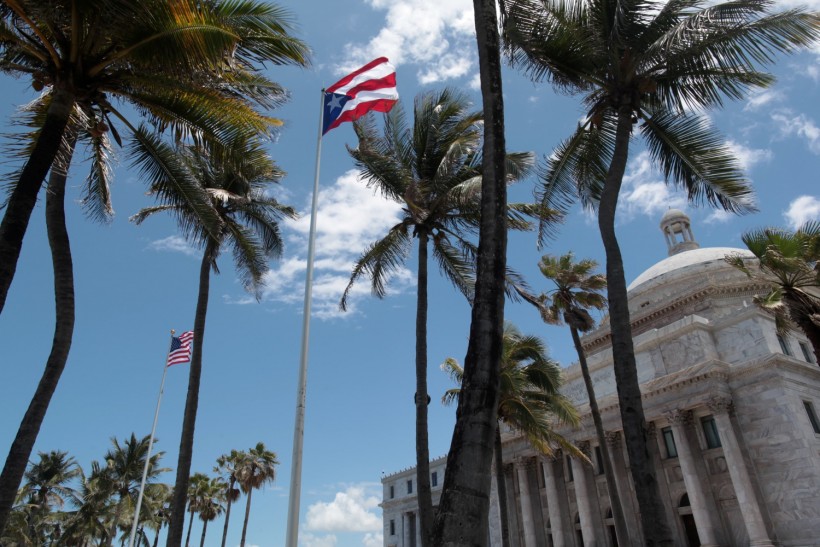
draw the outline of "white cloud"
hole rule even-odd
[[[820,154],[820,127],[811,119],[804,114],[795,115],[792,111],[784,110],[772,114],[772,119],[777,125],[780,131],[781,137],[796,136],[803,138],[806,142],[810,150],[815,154]]]
[[[371,511],[378,508],[380,500],[378,496],[367,493],[363,486],[351,486],[342,492],[337,492],[333,501],[329,502],[318,502],[310,505],[307,511],[305,522],[305,529],[312,531],[337,532],[378,532],[382,530],[382,521],[381,516]]]
[[[308,533],[300,533],[299,538],[299,543],[300,547],[335,547],[338,541],[336,536],[332,534],[329,534],[318,536]]]
[[[639,214],[655,218],[659,217],[661,213],[669,208],[684,208],[687,202],[686,196],[682,193],[674,190],[665,183],[661,175],[653,166],[648,152],[641,152],[629,163],[627,172],[624,177],[621,195],[623,206],[621,210],[626,221]]]
[[[384,543],[383,542],[383,533],[366,533],[363,539],[363,547],[382,547]]]
[[[781,91],[774,89],[762,89],[753,91],[749,95],[746,105],[744,107],[744,111],[755,111],[768,104],[781,101],[784,97]]]
[[[739,162],[742,169],[748,172],[758,163],[770,161],[773,157],[772,151],[768,149],[756,149],[747,147],[739,143],[732,141],[727,141],[726,145],[729,147],[733,154]]]
[[[791,229],[795,230],[808,221],[816,220],[820,220],[820,200],[815,196],[804,195],[797,198],[790,203],[788,210],[783,213],[783,215]]]
[[[736,215],[730,212],[720,209],[715,209],[704,219],[704,223],[709,224],[723,224],[727,223],[734,218]]]
[[[404,64],[417,64],[425,67],[417,73],[419,81],[424,84],[439,82],[464,76],[469,73],[476,64],[473,9],[470,0],[405,0],[399,1],[377,0],[366,0],[373,9],[386,11],[384,25],[366,44],[347,44],[348,57],[339,69],[342,73],[355,69],[377,56],[386,56],[397,66]]]
[[[324,319],[349,316],[356,308],[357,300],[370,294],[369,279],[361,278],[350,292],[348,313],[339,312],[338,303],[348,282],[355,261],[365,249],[399,221],[401,206],[376,194],[359,179],[358,172],[352,169],[337,179],[333,185],[320,191],[317,218],[317,234],[315,250],[312,315]],[[288,258],[276,263],[266,276],[262,299],[294,305],[303,303],[310,219],[309,205],[297,220],[285,222]],[[391,280],[389,287],[393,294],[414,285],[414,275],[407,269],[401,267]]]
[[[149,248],[153,250],[167,252],[174,252],[184,254],[190,256],[198,256],[201,252],[193,247],[182,237],[177,235],[173,235],[159,240],[154,241],[149,244]]]

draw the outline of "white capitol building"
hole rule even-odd
[[[820,546],[820,371],[806,337],[797,330],[784,337],[776,335],[773,318],[753,304],[753,296],[767,291],[723,260],[727,254],[752,254],[736,248],[700,248],[692,236],[689,219],[682,211],[669,210],[660,222],[670,255],[641,274],[628,288],[636,357],[646,419],[650,427],[661,496],[679,546]],[[514,430],[502,433],[512,545],[527,547],[604,547],[616,545],[612,514],[579,365],[566,368],[563,392],[573,400],[583,417],[580,429],[559,431],[588,453],[593,467],[557,453],[551,459],[539,454]],[[637,506],[627,468],[611,359],[609,327],[606,323],[583,338],[628,525],[633,534],[640,534]],[[414,468],[382,477],[385,547],[420,547]],[[446,458],[431,461],[434,504],[440,496]],[[500,547],[498,504],[494,498],[491,505],[489,544]]]

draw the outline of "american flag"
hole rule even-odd
[[[186,331],[178,337],[172,337],[170,350],[167,361],[167,366],[189,362],[191,355],[191,345],[194,335],[193,331]]]

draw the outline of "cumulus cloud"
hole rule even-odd
[[[751,170],[756,164],[770,161],[774,155],[770,149],[756,149],[747,147],[734,141],[728,141],[726,144],[739,162],[742,169],[747,172]]]
[[[336,536],[332,534],[321,535],[319,536],[308,533],[300,533],[299,538],[299,543],[300,547],[336,547],[338,540]]]
[[[347,44],[348,57],[339,68],[340,73],[348,72],[377,56],[386,56],[397,66],[404,64],[416,64],[424,67],[416,73],[420,83],[425,84],[435,83],[462,77],[475,71],[476,61],[472,2],[468,0],[366,0],[373,9],[385,12],[384,26],[365,44]]]
[[[190,256],[197,256],[201,253],[189,244],[182,236],[174,235],[162,239],[151,242],[148,247],[153,250],[157,251],[181,253]]]
[[[317,234],[315,251],[312,314],[322,319],[350,316],[338,310],[338,303],[348,282],[355,261],[370,244],[382,236],[399,221],[400,205],[377,195],[360,180],[357,171],[352,170],[337,179],[333,185],[320,191],[317,218]],[[295,305],[303,303],[311,206],[307,204],[299,219],[285,222],[285,230],[289,257],[275,264],[266,276],[263,300]],[[395,293],[414,285],[414,276],[408,269],[401,268],[390,281],[390,290]],[[357,300],[370,294],[369,280],[363,277],[353,288],[350,294],[350,312],[355,311]]]
[[[383,542],[383,533],[366,533],[363,539],[363,547],[382,547],[384,543]]]
[[[805,140],[808,147],[812,153],[820,155],[820,129],[814,120],[803,114],[795,114],[789,110],[784,110],[773,113],[771,117],[779,129],[781,137],[787,137],[796,136]]]
[[[766,105],[770,105],[772,103],[781,101],[783,98],[782,92],[776,89],[763,89],[752,91],[748,96],[746,105],[744,107],[744,111],[756,111]]]
[[[792,230],[795,230],[807,222],[820,220],[820,200],[815,196],[804,195],[797,198],[790,203],[788,209],[782,214]]]
[[[623,204],[622,211],[624,220],[629,220],[638,215],[643,215],[655,218],[669,208],[684,208],[687,202],[686,196],[665,183],[662,176],[653,166],[649,153],[644,151],[630,161],[627,172],[624,177],[620,200]]]
[[[306,514],[305,529],[311,531],[334,532],[368,532],[374,533],[382,531],[382,521],[381,516],[372,511],[378,508],[380,500],[378,496],[368,493],[363,486],[351,486],[342,492],[337,492],[332,502],[318,502],[309,506]]]

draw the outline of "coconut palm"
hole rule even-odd
[[[68,518],[63,530],[62,543],[66,545],[72,545],[103,544],[108,534],[108,527],[106,523],[111,519],[114,511],[111,502],[112,494],[111,483],[103,466],[98,461],[91,461],[91,473],[81,479],[80,492],[81,504],[75,512]]]
[[[87,133],[94,160],[83,197],[92,217],[109,218],[112,212],[108,187],[110,174],[106,165],[108,134],[119,143],[121,139],[111,119],[118,119],[126,128],[133,129],[131,122],[111,103],[112,96],[130,104],[157,127],[216,146],[240,135],[250,138],[266,134],[280,122],[256,112],[256,108],[271,108],[285,99],[284,89],[262,76],[255,67],[260,62],[306,65],[308,48],[289,34],[288,14],[275,5],[246,2],[171,0],[75,2],[13,1],[0,4],[0,71],[31,77],[34,89],[43,93],[29,120],[36,124],[21,152],[27,158],[6,204],[0,228],[0,313],[13,277],[25,233],[42,181],[52,165],[67,170],[73,154],[74,132]],[[46,370],[7,457],[0,480],[0,527],[2,531],[51,397],[65,365],[73,332],[73,278],[67,236],[64,229],[63,191],[57,191],[47,212],[57,295],[57,326]],[[82,122],[72,127],[71,116]],[[63,152],[66,161],[55,161]]]
[[[245,543],[253,490],[262,488],[266,484],[275,481],[276,467],[279,463],[275,453],[266,449],[264,443],[260,442],[248,451],[246,457],[242,458],[241,466],[237,467],[237,479],[243,492],[247,495],[245,514],[239,547],[244,547]]]
[[[189,547],[194,514],[199,511],[203,498],[207,496],[210,488],[210,479],[206,474],[200,473],[194,473],[188,482],[186,499],[189,513],[189,518],[185,542],[185,547]]]
[[[385,295],[387,283],[409,254],[413,237],[418,240],[418,254],[415,363],[416,369],[416,446],[419,517],[424,545],[429,541],[433,520],[427,432],[427,319],[428,255],[430,249],[442,272],[469,300],[473,297],[472,261],[476,251],[467,236],[475,233],[480,219],[481,179],[481,114],[468,111],[469,104],[465,96],[449,89],[440,91],[421,94],[415,98],[413,126],[408,127],[403,109],[398,104],[384,118],[384,132],[379,135],[371,116],[354,124],[359,141],[358,149],[348,149],[364,179],[387,198],[402,205],[403,213],[399,223],[392,227],[384,237],[370,245],[357,261],[341,300],[341,308],[346,310],[348,295],[355,282],[363,275],[370,275],[373,294],[381,298]],[[518,153],[505,158],[509,182],[524,176],[530,165],[531,155]],[[510,208],[511,225],[520,228],[526,226],[521,213],[535,213],[535,208],[519,205]]]
[[[462,394],[459,399],[456,422],[447,461],[447,469],[433,533],[432,545],[480,545],[486,541],[487,517],[489,512],[490,476],[495,430],[497,426],[498,364],[502,349],[507,232],[505,213],[507,206],[506,183],[510,174],[507,170],[498,18],[495,0],[473,0],[484,121],[480,234],[476,264],[476,286],[473,304]]]
[[[162,204],[142,210],[131,218],[138,224],[157,213],[166,212],[173,214],[183,234],[195,245],[204,249],[199,271],[199,286],[194,324],[194,337],[186,402],[174,490],[175,494],[168,537],[168,547],[178,547],[182,538],[182,519],[190,469],[202,366],[204,338],[211,269],[218,273],[217,259],[226,246],[232,248],[236,267],[243,285],[249,290],[257,292],[268,269],[268,258],[280,256],[282,243],[278,222],[284,218],[295,218],[296,212],[266,194],[271,184],[277,182],[283,174],[259,145],[247,142],[235,145],[233,156],[211,161],[204,149],[194,146],[172,146],[162,141],[159,136],[140,130],[132,150],[134,162],[151,181],[151,188]],[[204,207],[212,209],[217,222],[212,225],[203,222],[202,203],[192,194],[204,194],[208,199]]]
[[[597,207],[599,229],[605,249],[613,358],[626,444],[647,546],[671,544],[671,532],[661,504],[656,473],[648,456],[645,419],[641,402],[632,339],[622,258],[615,231],[615,214],[634,129],[640,130],[652,159],[659,165],[669,183],[686,189],[692,201],[705,201],[733,212],[752,211],[751,189],[730,149],[701,113],[705,109],[722,105],[724,98],[741,98],[749,89],[770,85],[774,78],[756,68],[773,60],[774,53],[790,51],[813,42],[820,32],[817,15],[796,9],[770,15],[768,0],[742,0],[710,5],[700,0],[678,2],[597,0],[593,1],[511,0],[505,28],[508,57],[535,80],[546,80],[568,93],[582,94],[587,114],[572,136],[561,144],[544,167],[542,197],[549,204],[563,197]]]
[[[600,450],[619,545],[631,545],[617,486],[595,393],[579,333],[591,331],[596,323],[587,310],[592,309],[601,310],[606,307],[606,298],[603,293],[606,287],[606,279],[604,275],[592,273],[597,267],[595,260],[585,259],[575,262],[572,251],[559,257],[544,255],[538,265],[543,276],[554,283],[555,288],[530,301],[538,307],[542,318],[546,323],[556,325],[565,324],[569,327],[580,365],[587,392],[590,409]]]
[[[552,445],[558,445],[575,457],[586,458],[573,444],[553,430],[557,424],[577,426],[579,418],[576,410],[569,400],[558,391],[561,384],[561,370],[559,365],[548,357],[544,343],[535,336],[523,335],[512,323],[506,322],[504,331],[502,355],[500,362],[500,379],[498,413],[498,422],[521,432],[535,449],[548,456],[553,453]],[[500,427],[496,427],[494,444],[494,456],[501,520],[502,542],[505,547],[510,546],[506,491]],[[449,374],[456,384],[462,385],[464,370],[454,358],[448,358],[442,365],[442,370]],[[460,386],[447,391],[442,398],[443,403],[450,404],[458,399],[463,391]]]
[[[151,546],[156,547],[158,543],[160,530],[168,524],[170,515],[170,505],[172,497],[172,490],[170,486],[162,483],[155,483],[146,486],[140,518],[141,527],[143,534],[146,527],[154,532],[154,539]]]
[[[813,293],[820,285],[820,271],[816,268],[820,254],[820,222],[809,222],[794,231],[777,228],[766,228],[747,232],[741,237],[744,243],[757,259],[756,268],[740,255],[731,255],[725,260],[751,277],[770,285],[771,289],[767,294],[755,297],[755,302],[765,309],[773,313],[778,331],[782,334],[793,325],[798,325],[812,345],[816,360],[820,363],[820,297]]]
[[[225,514],[225,520],[221,544],[221,547],[225,547],[232,503],[236,501],[240,495],[240,491],[236,486],[238,478],[237,474],[242,465],[243,460],[248,455],[242,451],[232,450],[229,454],[221,455],[217,460],[217,465],[213,471],[221,475],[225,487],[224,498],[226,503]]]

